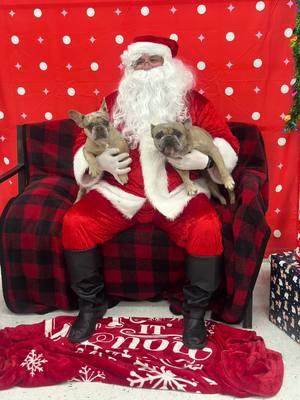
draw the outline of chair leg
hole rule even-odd
[[[243,321],[243,328],[248,329],[252,329],[252,320],[253,302],[253,292],[249,298],[249,300],[246,309]]]

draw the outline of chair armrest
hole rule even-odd
[[[25,166],[24,164],[17,164],[16,166],[4,173],[5,174],[0,175],[0,184],[7,180],[11,177],[15,175],[20,173],[20,171],[24,170]]]
[[[265,212],[266,212],[268,205],[268,185],[267,178],[265,173],[258,170],[247,170],[240,179],[237,186],[236,191],[237,200],[238,204],[243,205],[249,205],[255,200],[259,200]]]
[[[253,184],[258,185],[259,188],[263,186],[267,181],[267,173],[258,169],[247,168],[239,178],[238,181],[238,187],[248,187],[252,185]]]

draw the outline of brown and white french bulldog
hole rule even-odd
[[[229,194],[230,205],[235,202],[235,198],[234,189],[235,183],[231,175],[226,168],[223,158],[219,151],[218,147],[213,142],[213,138],[207,131],[192,124],[191,120],[187,119],[182,123],[178,122],[164,123],[156,125],[151,125],[151,132],[155,145],[159,151],[167,157],[172,158],[178,158],[182,157],[194,149],[199,151],[211,157],[217,167],[222,181]],[[218,186],[210,177],[206,171],[202,171],[203,175],[206,179],[211,194],[218,199],[222,204],[226,204],[226,200],[220,191]],[[192,196],[198,193],[194,185],[189,176],[189,171],[176,169],[176,170],[181,177],[188,194]]]
[[[96,157],[104,152],[105,149],[110,148],[118,148],[121,153],[129,151],[128,146],[125,140],[121,135],[116,128],[114,128],[110,122],[107,106],[105,100],[103,100],[100,110],[86,114],[85,115],[75,110],[70,110],[68,113],[69,116],[79,127],[84,128],[84,131],[87,137],[83,150],[84,155],[89,167],[89,174],[94,178],[102,172],[97,162]],[[80,187],[77,197],[75,201],[76,202],[82,198],[85,193],[85,188]],[[119,176],[120,181],[124,184],[128,182],[128,174],[124,174]]]

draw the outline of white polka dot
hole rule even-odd
[[[76,92],[74,88],[71,87],[67,89],[67,92],[69,96],[74,96]]]
[[[71,42],[71,37],[67,35],[63,36],[63,40],[62,38],[64,44],[69,45]]]
[[[124,39],[122,35],[117,35],[115,38],[116,43],[118,44],[122,44],[124,41]]]
[[[279,230],[274,230],[273,235],[275,236],[273,237],[280,238],[281,236],[281,231]]]
[[[225,89],[225,93],[227,96],[231,96],[234,92],[233,88],[231,87],[226,87]]]
[[[206,6],[204,5],[200,5],[197,7],[197,11],[200,15],[201,13],[201,15],[206,13]]]
[[[178,35],[174,33],[173,33],[168,37],[173,40],[178,41]]]
[[[286,28],[284,31],[284,36],[288,38],[290,38],[293,34],[293,29],[291,28]]]
[[[197,69],[200,70],[204,70],[206,67],[206,65],[204,61],[199,61],[197,64]]]
[[[46,62],[40,62],[39,67],[42,71],[43,71],[47,70],[48,66]]]
[[[4,119],[4,114],[1,110],[0,113],[0,119]]]
[[[93,71],[97,71],[99,68],[99,67],[98,63],[94,62],[93,61],[90,65],[91,70]]]
[[[150,11],[148,7],[145,6],[141,8],[141,11],[140,11],[143,16],[145,16],[149,15]]]
[[[9,165],[10,164],[10,160],[6,157],[4,157],[3,160],[5,165]]]
[[[24,95],[26,92],[25,88],[21,87],[18,87],[17,89],[17,93],[20,95]]]
[[[277,193],[282,191],[282,185],[277,185],[275,189],[275,190]]]
[[[296,82],[296,78],[294,78],[290,81],[290,85],[293,86]]]
[[[42,10],[38,8],[34,9],[34,13],[33,11],[35,17],[38,18],[40,18],[42,15]]]
[[[279,146],[284,146],[286,143],[286,138],[282,137],[280,138],[279,138],[277,142]]]
[[[45,114],[45,118],[48,120],[50,120],[54,117],[53,116],[51,112],[46,112]]]
[[[252,115],[252,119],[255,120],[259,120],[260,118],[260,113],[258,112],[253,112]]]
[[[283,85],[282,85],[280,89],[281,93],[285,94],[288,93],[289,89],[289,86],[285,84]]]
[[[229,41],[233,41],[235,38],[235,34],[232,32],[228,32],[226,35],[226,40]]]
[[[86,12],[87,16],[89,17],[93,17],[95,14],[95,9],[91,7],[87,9]]]
[[[259,1],[256,3],[256,7],[257,11],[263,11],[265,7],[265,2],[263,1]]]
[[[253,61],[253,66],[256,68],[260,68],[262,66],[263,62],[261,59],[258,58]]]
[[[16,45],[19,44],[19,37],[17,35],[13,35],[12,37],[11,35],[11,40],[12,44]]]

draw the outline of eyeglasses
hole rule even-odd
[[[164,59],[163,58],[162,56],[154,55],[153,56],[147,57],[141,57],[135,61],[132,65],[135,68],[143,65],[146,63],[148,63],[152,65],[163,64]]]

